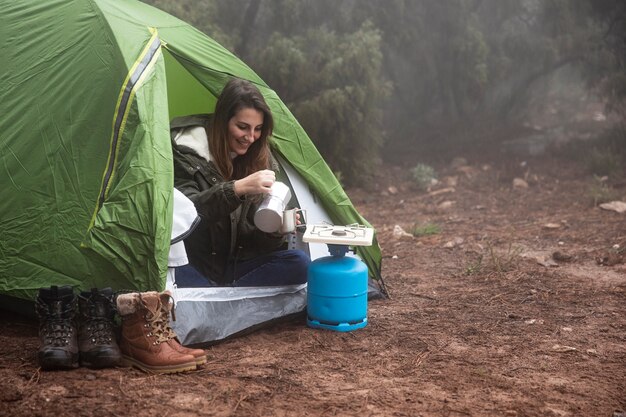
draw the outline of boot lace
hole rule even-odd
[[[112,300],[100,294],[93,294],[88,298],[86,303],[88,310],[85,314],[86,324],[86,329],[93,344],[108,344],[112,342],[114,333],[113,323],[112,318],[115,313],[115,308]]]
[[[161,304],[156,314],[153,314],[149,309],[145,316],[146,323],[144,326],[151,329],[147,336],[156,338],[153,342],[154,345],[158,345],[165,342],[169,341],[169,324],[168,317],[163,315],[161,312],[163,307]]]
[[[55,301],[55,308],[43,301],[37,298],[36,303],[37,312],[40,319],[40,333],[44,340],[44,344],[55,347],[61,347],[69,345],[75,330],[73,323],[75,308],[75,302],[63,304],[61,301]]]
[[[174,298],[170,294],[167,303],[162,303],[160,311],[161,313],[162,319],[164,322],[164,330],[167,335],[168,340],[177,339],[178,337],[174,330],[170,325],[169,316],[171,312],[173,322],[175,319],[175,311],[173,307],[171,308],[168,306],[170,305],[169,300]]]
[[[87,330],[92,343],[97,344],[108,344],[112,342],[112,336],[114,331],[113,327],[113,323],[109,320],[105,318],[98,317],[96,318],[92,318],[87,326]]]

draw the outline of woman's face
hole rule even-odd
[[[236,113],[228,122],[228,143],[230,150],[238,155],[244,155],[253,143],[260,138],[264,119],[263,112],[253,108],[243,108]]]

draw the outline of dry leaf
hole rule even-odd
[[[578,350],[574,347],[563,345],[556,344],[552,346],[552,350],[558,352],[571,352],[576,351]]]
[[[441,194],[453,192],[455,192],[455,188],[451,187],[447,187],[449,188],[444,188],[430,192],[429,194],[428,192],[428,196],[435,196]]]

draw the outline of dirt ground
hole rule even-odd
[[[401,166],[388,166],[371,190],[353,189],[347,192],[359,210],[377,229],[383,253],[383,274],[391,299],[369,301],[367,328],[348,333],[309,329],[303,320],[279,324],[208,348],[208,365],[191,373],[163,376],[149,375],[130,368],[41,372],[36,365],[37,323],[2,312],[0,328],[0,415],[7,416],[316,416],[623,416],[626,411],[626,267],[624,260],[626,241],[626,215],[594,207],[587,192],[592,178],[581,165],[547,157],[540,159],[471,159],[466,163],[436,167],[442,182],[429,192],[412,188]],[[394,236],[394,225],[410,232],[415,224],[434,233],[426,236]],[[513,187],[515,177],[525,179],[529,188]],[[621,187],[621,200],[626,199],[626,189]]]

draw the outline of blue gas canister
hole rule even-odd
[[[308,273],[307,302],[307,323],[310,327],[323,328],[340,331],[349,331],[364,327],[367,323],[367,308],[368,274],[367,266],[361,261],[355,258],[344,256],[348,248],[344,246],[335,249],[330,244],[333,256],[322,257],[310,263]]]
[[[320,238],[315,236],[307,236],[308,228],[303,240],[307,239],[311,242],[326,242],[331,255],[313,260],[309,266],[308,273],[307,300],[307,324],[314,328],[321,328],[338,331],[350,331],[365,327],[367,322],[368,268],[359,258],[345,255],[349,249],[348,245],[341,243],[354,242],[345,238],[347,234],[344,229],[337,230],[337,226],[333,226],[335,235],[328,233]],[[365,241],[371,243],[371,236]],[[362,243],[357,239],[355,243]],[[338,244],[329,242],[340,242]]]

